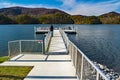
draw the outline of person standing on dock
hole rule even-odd
[[[51,24],[50,29],[52,36],[53,38],[53,24],[52,26]]]

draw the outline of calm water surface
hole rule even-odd
[[[112,68],[118,72],[120,73],[120,25],[75,25],[73,26],[77,26],[77,30],[78,34],[74,35],[69,35],[70,40],[76,44],[91,60],[96,61],[102,64],[106,65],[110,68]],[[42,27],[46,26],[50,26],[48,25],[0,25],[0,56],[4,56],[8,54],[7,49],[7,42],[12,40],[29,39],[35,39],[34,34],[34,26],[40,26]],[[56,27],[59,26],[71,26],[69,25],[55,25]],[[36,39],[42,39],[42,37],[41,36],[37,36],[40,37]]]
[[[77,30],[78,34],[76,35],[69,35],[69,36],[71,40],[72,41],[88,56],[91,60],[96,61],[102,64],[107,65],[107,67],[112,68],[116,71],[120,73],[120,25],[77,25]]]

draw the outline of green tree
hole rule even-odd
[[[39,19],[42,24],[73,24],[75,22],[71,19],[70,15],[58,13],[54,14],[51,14],[39,16],[41,17]]]
[[[120,16],[109,16],[105,17],[99,17],[102,23],[105,24],[120,24]]]
[[[73,15],[75,16],[71,16],[71,17],[73,20],[75,24],[101,24],[101,22],[99,18],[95,16],[85,16],[77,15]]]
[[[17,17],[16,21],[20,24],[38,24],[39,22],[40,21],[36,18],[32,18],[34,17],[29,16],[26,14],[22,15],[21,15]]]
[[[1,15],[0,13],[0,24],[11,24],[15,23],[13,20],[8,17],[4,15]]]
[[[85,20],[86,16],[76,15],[75,15],[71,16],[71,17],[74,22],[74,24],[85,24]]]
[[[86,16],[85,23],[88,24],[101,24],[101,22],[99,18],[95,16],[88,16],[87,18]]]

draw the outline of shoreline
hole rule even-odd
[[[116,72],[112,69],[107,68],[107,66],[101,64],[96,62],[92,62],[106,75],[110,80],[120,80],[120,74]]]

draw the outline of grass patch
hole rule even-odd
[[[23,80],[27,75],[33,67],[31,66],[0,66],[0,80]]]
[[[5,57],[0,57],[0,63],[5,62],[3,61],[8,61],[10,58],[7,56],[3,56]]]

